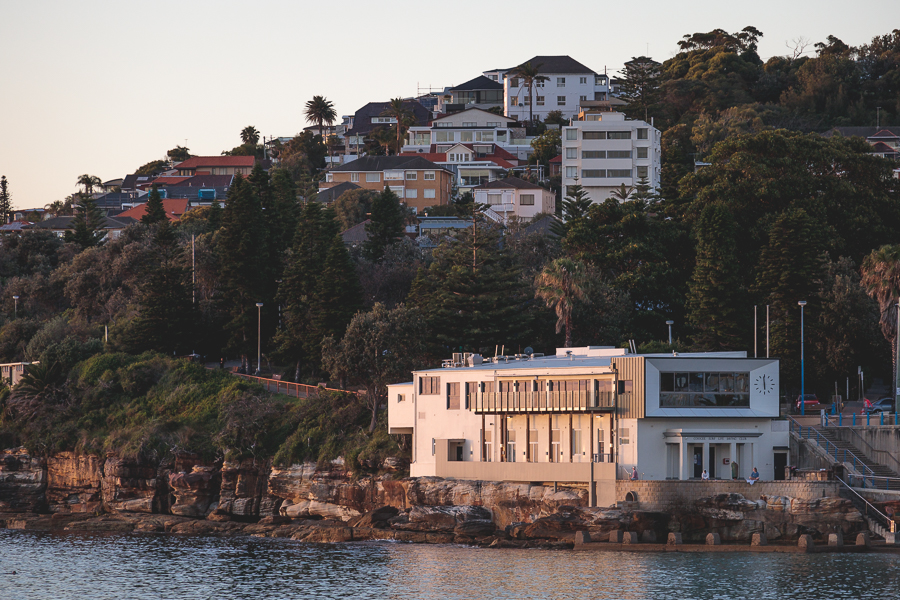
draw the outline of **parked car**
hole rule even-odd
[[[882,412],[886,413],[890,413],[894,412],[894,398],[890,397],[884,397],[871,404],[871,406],[866,406],[866,412],[871,413],[878,413]]]
[[[821,404],[816,394],[807,394],[798,397],[795,404],[796,412],[801,413],[801,404],[803,412],[808,412],[812,410],[817,410],[821,408]]]

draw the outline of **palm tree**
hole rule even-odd
[[[94,186],[98,186],[103,183],[99,177],[87,174],[82,174],[77,180],[76,184],[84,187],[85,193],[89,195],[92,194]]]
[[[614,188],[610,195],[610,198],[613,198],[623,202],[629,200],[635,188],[627,187],[623,182],[618,188]]]
[[[56,200],[46,205],[45,208],[49,213],[55,217],[60,215],[65,209],[66,203],[60,200]]]
[[[396,121],[396,149],[395,154],[399,154],[402,147],[401,138],[404,131],[416,121],[413,111],[406,107],[403,98],[395,98],[390,100],[388,107],[381,113],[381,116],[395,117]]]
[[[332,103],[323,96],[316,95],[312,100],[306,102],[304,114],[308,122],[316,124],[319,130],[319,135],[324,137],[323,127],[326,123],[330,127],[337,118],[337,114]]]
[[[880,321],[883,335],[892,345],[893,366],[895,374],[898,359],[896,347],[897,311],[896,305],[900,296],[900,245],[885,245],[869,254],[864,260],[861,267],[861,284],[870,296],[878,302],[881,314]]]
[[[559,258],[547,265],[537,277],[535,281],[536,291],[535,297],[544,300],[548,308],[554,308],[558,318],[556,324],[557,334],[565,327],[565,347],[571,347],[573,327],[572,316],[577,302],[589,303],[588,290],[590,283],[590,275],[584,263],[567,258]]]
[[[376,127],[369,135],[370,139],[375,142],[384,149],[384,154],[388,156],[390,147],[393,141],[393,137],[390,133],[390,130],[384,127]]]
[[[258,143],[259,139],[259,133],[257,129],[253,126],[247,126],[242,130],[240,135],[242,142],[246,145],[250,145],[254,146]]]
[[[522,79],[524,85],[528,88],[530,121],[534,126],[533,107],[534,105],[533,90],[534,85],[548,80],[548,77],[539,74],[543,62],[533,66],[529,61],[515,68],[512,72],[512,76]]]

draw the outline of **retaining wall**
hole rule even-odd
[[[761,481],[751,485],[744,480],[682,481],[639,481],[621,480],[616,482],[616,501],[625,501],[628,492],[635,492],[641,510],[654,511],[666,511],[694,504],[699,499],[716,495],[732,493],[739,494],[752,501],[757,501],[762,496],[784,496],[807,500],[825,497],[840,497],[840,484],[836,482],[778,481]]]

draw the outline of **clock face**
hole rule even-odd
[[[766,374],[757,376],[754,382],[754,388],[756,392],[765,395],[775,392],[775,385],[774,378]]]

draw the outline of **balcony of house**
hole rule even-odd
[[[469,394],[469,405],[477,414],[500,414],[533,413],[541,414],[583,412],[606,412],[614,410],[617,402],[629,402],[630,393],[618,394],[611,392],[587,391],[521,391],[519,392],[481,392]]]

